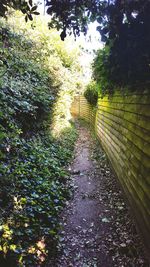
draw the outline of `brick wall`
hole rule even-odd
[[[143,235],[146,246],[150,249],[150,93],[146,92],[140,93],[126,93],[124,96],[117,92],[112,96],[106,96],[98,99],[98,107],[96,111],[91,107],[83,96],[77,96],[71,108],[74,108],[74,115],[78,116],[95,125],[95,131],[116,173],[129,201],[137,221],[139,227]]]

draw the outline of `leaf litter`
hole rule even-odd
[[[143,246],[142,241],[137,231],[135,223],[133,220],[131,211],[127,204],[123,193],[118,181],[109,165],[106,155],[95,138],[94,138],[85,125],[84,126],[77,123],[79,135],[75,150],[75,156],[71,166],[69,168],[71,179],[71,186],[73,189],[73,193],[64,210],[61,215],[60,221],[61,227],[60,236],[58,244],[58,252],[57,257],[51,265],[50,261],[47,266],[60,267],[130,267],[149,267],[148,259]]]

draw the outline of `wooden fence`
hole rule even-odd
[[[137,221],[139,227],[143,235],[146,247],[150,250],[150,93],[146,92],[140,93],[127,93],[123,95],[117,92],[112,96],[106,96],[98,99],[98,106],[96,110],[91,107],[91,106],[83,96],[76,96],[73,103],[72,102],[71,112],[73,116],[77,116],[84,119],[95,127],[95,131],[116,173],[129,201]]]

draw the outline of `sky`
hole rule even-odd
[[[100,34],[97,30],[96,32],[96,28],[98,25],[98,23],[96,22],[92,23],[90,23],[89,26],[88,32],[86,36],[86,37],[81,33],[80,37],[77,37],[77,42],[83,42],[86,48],[87,49],[92,50],[96,50],[103,47],[103,45],[101,41],[100,40]],[[34,0],[35,4],[38,4],[38,11],[39,11],[41,15],[48,16],[48,17],[50,16],[46,14],[44,7],[44,0]],[[91,48],[92,46],[92,49]]]
[[[94,51],[95,51],[103,47],[103,43],[101,41],[100,34],[97,30],[96,32],[96,27],[99,25],[95,22],[89,24],[89,28],[86,36],[85,36],[81,33],[80,37],[77,38],[77,43],[79,42],[84,47],[84,51],[80,58],[80,63],[83,68],[85,72],[84,75],[86,80],[85,83],[87,84],[90,82],[92,74],[92,70],[91,65],[93,61],[95,55]]]
[[[93,52],[103,47],[103,42],[102,44],[100,34],[96,29],[96,27],[98,26],[98,22],[90,23],[88,27],[88,31],[86,36],[83,35],[85,34],[80,33],[80,36],[76,38],[76,41],[75,41],[77,45],[80,45],[85,48],[84,49],[82,54],[80,58],[80,63],[83,67],[85,70],[85,75],[87,79],[87,84],[91,78],[91,72],[92,74],[91,68],[91,64],[94,58],[95,53]],[[38,10],[42,16],[50,17],[51,16],[47,15],[44,9],[44,0],[35,0],[35,4],[37,3],[38,5]],[[38,3],[42,2],[39,5]],[[58,34],[60,34],[59,32]],[[70,38],[69,36],[68,38]]]

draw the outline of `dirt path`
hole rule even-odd
[[[100,148],[97,142],[95,140],[93,146],[93,139],[87,127],[78,126],[79,136],[76,146],[75,153],[75,158],[70,168],[75,191],[72,200],[68,201],[66,208],[62,215],[62,230],[60,239],[59,250],[61,251],[60,256],[57,260],[56,267],[116,267],[133,266],[135,267],[142,266],[149,267],[148,263],[145,258],[140,239],[137,234],[129,212],[124,202],[121,190],[120,190],[112,172],[109,167],[104,153]]]

